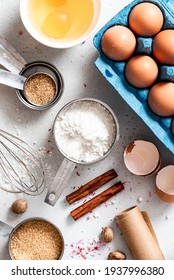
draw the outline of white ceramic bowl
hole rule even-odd
[[[89,38],[95,31],[97,27],[100,18],[101,12],[101,0],[93,0],[94,6],[94,16],[90,26],[88,30],[80,37],[71,41],[65,41],[61,40],[61,41],[55,39],[55,40],[43,35],[38,31],[36,29],[33,25],[30,19],[29,13],[28,4],[30,0],[20,0],[20,13],[21,19],[26,29],[32,37],[42,44],[50,47],[55,48],[62,49],[72,47],[80,44]]]

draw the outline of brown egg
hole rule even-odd
[[[163,64],[172,65],[174,64],[174,30],[170,29],[169,29],[161,31],[159,34],[158,33],[155,37],[153,41],[152,49],[154,57],[161,63]]]
[[[170,82],[161,82],[159,83],[158,83],[151,88],[148,95],[148,104],[151,110],[157,115],[165,117],[174,115],[174,83]]]
[[[163,25],[164,19],[163,13],[162,12],[158,6],[152,3],[144,2],[146,3],[141,3],[135,6],[130,13],[129,18],[129,25],[132,31],[136,34],[144,37],[153,36],[158,33],[161,29]]]
[[[136,40],[134,35],[131,30],[124,26],[119,25],[115,25],[115,26],[110,27],[104,34],[101,41],[101,47],[104,54],[109,58],[113,60],[120,61],[126,60],[132,56],[135,50],[136,46]]]
[[[171,126],[171,131],[174,137],[174,118],[173,118]]]
[[[150,56],[144,55],[139,55],[132,57],[128,62],[125,68],[125,76],[128,82],[133,86],[139,88],[145,88],[151,86],[155,81],[158,75],[158,67],[156,63]]]

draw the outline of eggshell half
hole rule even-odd
[[[132,56],[135,50],[136,46],[136,40],[134,35],[132,31],[128,28],[124,26],[119,25],[115,25],[106,30],[102,38],[101,43],[101,48],[104,54],[109,58],[113,60],[119,61],[123,61],[127,59]]]
[[[157,173],[158,167],[160,163],[160,156],[159,152],[157,148],[153,143],[146,141],[140,140],[136,140],[128,145],[125,150],[124,153],[124,161],[125,165],[130,172],[136,175],[147,175],[154,174],[155,169]]]
[[[148,104],[151,110],[157,115],[165,117],[174,115],[174,83],[170,82],[161,82],[159,83],[158,83],[151,88],[148,95]]]
[[[161,159],[160,157],[158,165],[156,167],[152,172],[145,176],[150,176],[157,173],[160,169],[161,167]]]
[[[160,8],[156,5],[152,3],[144,2],[146,3],[141,3],[135,6],[130,13],[129,18],[129,25],[132,31],[136,34],[143,37],[149,37],[153,36],[159,32],[163,26],[164,18],[163,14]]]
[[[166,202],[170,203],[174,203],[174,165],[170,165],[165,167],[159,171],[156,177],[156,189],[157,193],[160,198],[161,199]]]

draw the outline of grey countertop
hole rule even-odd
[[[54,64],[63,75],[65,86],[63,94],[59,102],[51,109],[44,111],[34,111],[24,106],[17,97],[15,90],[6,86],[0,85],[0,112],[1,128],[22,138],[40,152],[44,163],[46,175],[46,189],[41,195],[34,197],[21,194],[10,194],[0,189],[0,220],[7,223],[13,227],[26,218],[39,216],[48,219],[57,225],[62,231],[65,241],[65,250],[63,259],[86,259],[107,259],[108,253],[114,250],[121,250],[127,255],[127,259],[132,259],[130,252],[115,222],[115,217],[118,212],[137,204],[141,210],[147,211],[159,241],[160,246],[166,259],[174,259],[174,243],[173,226],[174,206],[160,200],[155,191],[155,176],[143,177],[132,175],[126,168],[123,161],[123,150],[131,141],[139,139],[148,140],[154,143],[160,151],[163,166],[174,163],[173,155],[153,134],[140,118],[133,112],[106,80],[102,76],[96,68],[94,63],[98,56],[98,51],[94,48],[92,35],[87,41],[80,45],[66,50],[51,49],[38,43],[26,31],[21,21],[19,13],[19,1],[0,0],[0,16],[1,20],[0,35],[6,38],[28,62],[36,60],[45,60]],[[110,154],[104,161],[88,166],[77,166],[65,190],[54,207],[47,205],[44,201],[47,190],[63,159],[54,142],[51,129],[56,115],[63,105],[72,100],[80,97],[94,97],[106,102],[114,111],[118,118],[120,126],[120,139]],[[64,197],[73,190],[111,168],[115,169],[119,176],[115,181],[120,180],[125,183],[125,190],[77,221],[73,220],[68,213],[84,201],[69,206]],[[103,0],[103,11],[99,26],[101,27],[130,1],[123,1]],[[29,206],[27,212],[21,215],[16,215],[11,212],[10,207],[13,201],[18,198],[23,198],[27,200]],[[106,226],[111,226],[114,230],[114,240],[109,244],[102,245],[98,242],[101,229]],[[8,259],[7,246],[8,239],[0,236],[0,260]],[[99,193],[112,183],[108,183],[95,193]],[[137,200],[140,196],[142,201]]]

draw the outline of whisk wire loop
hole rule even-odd
[[[0,172],[1,170],[0,179],[0,188],[9,192],[13,193],[17,193],[21,192],[32,195],[38,195],[43,191],[44,187],[44,170],[41,159],[37,152],[23,140],[1,129],[0,130]]]

